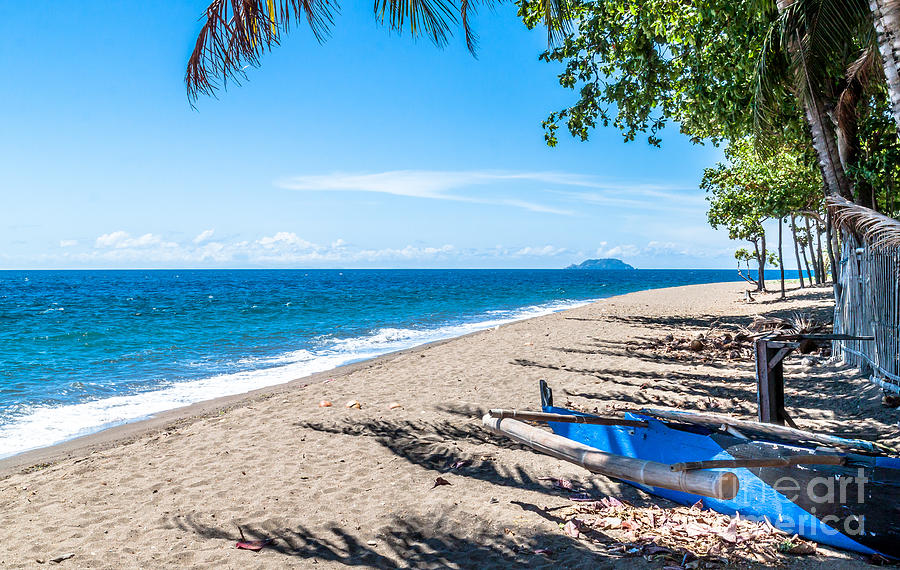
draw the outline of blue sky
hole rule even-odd
[[[443,50],[389,32],[375,23],[369,4],[359,8],[347,2],[328,43],[319,45],[305,29],[298,28],[250,74],[248,82],[190,107],[182,82],[185,64],[196,37],[205,3],[69,2],[0,2],[0,102],[4,119],[0,137],[0,182],[4,203],[0,233],[0,268],[290,267],[561,267],[588,257],[618,257],[639,267],[733,267],[734,243],[706,226],[703,194],[697,187],[703,169],[721,158],[718,148],[694,146],[670,128],[659,150],[639,141],[625,144],[616,129],[599,129],[587,144],[563,136],[557,149],[545,147],[540,121],[575,98],[557,84],[558,66],[537,61],[547,42],[544,31],[528,32],[516,18],[514,6],[478,14],[479,55],[473,59],[459,37]]]

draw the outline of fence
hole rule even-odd
[[[875,341],[836,341],[833,345],[835,355],[840,355],[846,363],[856,366],[871,376],[872,381],[887,389],[900,393],[900,222],[839,198],[829,198],[828,205],[836,226],[842,230],[839,274],[839,286],[836,290],[834,332],[857,336],[873,336]]]

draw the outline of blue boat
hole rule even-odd
[[[720,513],[761,521],[764,517],[776,528],[827,545],[864,554],[900,559],[900,459],[885,455],[877,444],[802,431],[795,429],[715,415],[655,410],[642,410],[624,414],[631,425],[596,425],[578,422],[548,421],[553,433],[603,452],[670,465],[672,469],[712,467],[713,471],[729,471],[737,477],[740,486],[734,499],[724,500],[626,481],[648,493],[686,505],[701,504]],[[553,406],[551,389],[541,380],[542,409],[544,413],[590,418],[597,417]],[[814,464],[820,458],[835,460],[840,457],[840,465]],[[752,466],[769,462],[789,465]]]

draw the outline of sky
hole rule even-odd
[[[159,2],[0,2],[0,114],[0,189],[3,199],[0,256],[1,269],[294,267],[301,268],[437,267],[558,268],[593,257],[617,257],[640,268],[733,268],[736,243],[706,225],[704,194],[697,188],[704,169],[722,158],[721,148],[693,145],[673,127],[664,132],[662,149],[640,140],[626,144],[615,128],[599,128],[585,144],[561,132],[557,148],[546,147],[540,122],[551,112],[576,101],[576,93],[558,86],[559,65],[538,61],[547,41],[545,31],[526,31],[511,5],[478,13],[474,23],[480,39],[477,59],[458,35],[445,49],[394,34],[377,24],[369,6],[345,4],[328,41],[320,45],[305,28],[297,28],[239,85],[190,106],[183,82],[185,65],[201,25],[203,1]]]

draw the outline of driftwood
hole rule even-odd
[[[641,484],[724,500],[733,499],[737,494],[739,486],[738,478],[733,473],[713,471],[673,471],[668,464],[622,456],[604,452],[583,444],[512,419],[495,418],[488,414],[483,417],[483,425],[493,432],[504,435],[537,451],[579,465],[592,472]]]

